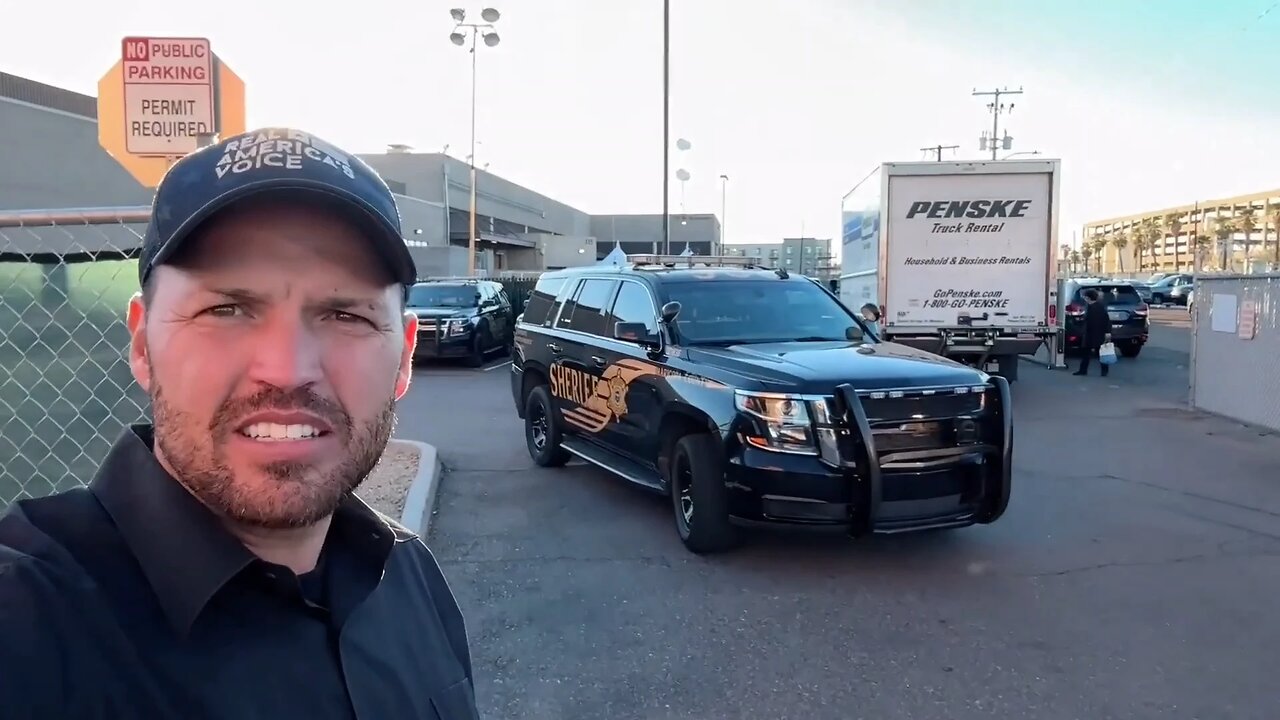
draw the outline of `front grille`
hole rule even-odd
[[[981,412],[984,406],[984,394],[972,392],[956,395],[953,388],[944,390],[926,391],[886,391],[866,394],[861,396],[864,409],[870,422],[919,420],[937,418],[949,418],[970,415]]]

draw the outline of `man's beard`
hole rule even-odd
[[[300,528],[312,525],[333,513],[347,496],[361,484],[381,458],[395,425],[394,398],[370,421],[357,427],[338,403],[320,397],[304,387],[293,391],[269,389],[247,398],[225,400],[207,426],[167,402],[162,384],[153,379],[151,395],[156,444],[181,484],[212,511],[236,523],[268,529]],[[326,420],[346,454],[338,465],[327,471],[303,462],[283,461],[263,465],[254,472],[263,474],[263,479],[237,478],[221,449],[237,430],[239,419],[262,409],[307,411]]]

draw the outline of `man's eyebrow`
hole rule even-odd
[[[341,310],[360,309],[377,309],[385,305],[383,298],[375,296],[360,297],[348,295],[332,295],[318,298],[307,304],[314,306]],[[263,293],[242,288],[230,287],[209,287],[202,290],[237,302],[247,303],[263,303],[266,299]]]

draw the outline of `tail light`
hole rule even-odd
[[[1074,303],[1067,305],[1066,310],[1067,315],[1074,317],[1082,317],[1085,313],[1085,307],[1082,305]]]
[[[1145,303],[1141,303],[1134,311],[1135,315],[1142,316],[1148,315],[1149,309],[1149,305]]]
[[[1047,307],[1047,313],[1049,325],[1056,325],[1057,319],[1057,307],[1056,303],[1050,303]]]

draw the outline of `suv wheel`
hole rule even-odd
[[[479,367],[483,365],[485,360],[485,356],[489,343],[486,330],[482,329],[478,329],[473,338],[471,350],[467,358],[467,364],[472,367]]]
[[[670,468],[670,492],[677,530],[685,547],[696,554],[713,553],[727,550],[737,545],[738,532],[729,519],[728,492],[724,482],[723,465],[718,455],[714,440],[704,433],[683,436],[675,445]]]
[[[1142,344],[1136,341],[1135,341],[1119,346],[1118,350],[1123,357],[1128,358],[1136,358],[1140,353],[1142,349]]]
[[[561,447],[561,433],[554,414],[554,406],[546,385],[539,385],[531,390],[525,400],[525,432],[527,449],[535,464],[542,467],[562,467],[570,458],[570,454]]]
[[[1166,301],[1165,297],[1161,294],[1156,293],[1152,295],[1151,303],[1155,305],[1163,305]]]

